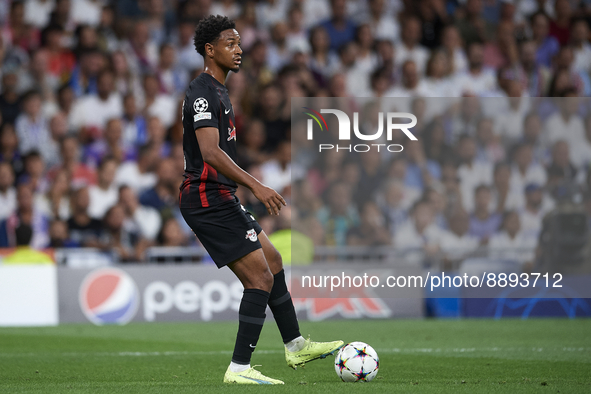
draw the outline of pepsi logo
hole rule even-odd
[[[138,289],[134,281],[127,273],[122,270],[114,268],[100,268],[88,274],[84,279],[81,285],[79,296],[79,302],[84,315],[93,323],[97,325],[112,324],[118,324],[123,325],[131,321],[136,314],[139,304],[139,294]]]

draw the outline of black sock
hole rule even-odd
[[[274,316],[276,322],[281,334],[284,343],[287,343],[300,336],[299,326],[294,306],[286,284],[284,270],[281,270],[280,272],[274,275],[274,283],[270,295],[268,304]]]
[[[250,363],[251,356],[256,346],[266,317],[265,312],[269,297],[269,293],[265,291],[257,289],[245,289],[243,295],[239,309],[239,327],[234,350],[232,358],[232,362],[245,365]]]

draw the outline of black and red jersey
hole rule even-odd
[[[218,129],[219,135],[219,146],[232,160],[236,161],[236,131],[233,111],[226,87],[209,74],[202,73],[190,83],[185,96],[182,111],[183,133],[183,144],[185,164],[184,180],[180,187],[179,203],[181,208],[196,208],[214,206],[223,202],[233,200],[237,184],[218,172],[203,160],[196,135],[202,127],[212,127]]]

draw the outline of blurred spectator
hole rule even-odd
[[[502,162],[496,165],[494,170],[492,196],[490,209],[498,213],[502,213],[508,210],[515,210],[523,207],[523,192],[518,185],[511,184],[511,169],[508,163]]]
[[[441,244],[442,249],[448,259],[455,261],[464,258],[478,248],[479,244],[479,238],[469,233],[470,217],[467,212],[461,209],[456,209],[449,214],[447,221],[449,224],[449,231],[447,231],[442,235]]]
[[[570,2],[567,0],[555,0],[554,5],[554,18],[550,21],[549,30],[550,36],[556,38],[560,45],[565,45],[569,41],[570,33],[570,27],[572,16],[572,11]]]
[[[158,49],[156,43],[150,39],[149,25],[145,19],[141,19],[134,22],[129,39],[124,42],[122,46],[123,51],[127,57],[129,66],[132,72],[138,74],[143,74],[154,71],[158,61]]]
[[[68,135],[63,137],[60,144],[60,151],[62,160],[61,164],[50,169],[48,176],[50,180],[54,179],[56,173],[62,170],[66,170],[71,179],[71,181],[76,183],[81,182],[91,185],[96,183],[96,172],[80,161],[80,155],[79,151],[80,147],[79,143],[76,137],[72,135]]]
[[[532,37],[536,46],[536,63],[546,67],[550,67],[553,56],[558,52],[560,45],[557,39],[549,34],[550,32],[549,21],[547,16],[543,11],[539,11],[531,15]]]
[[[317,218],[325,229],[325,244],[332,246],[344,246],[346,243],[346,236],[348,231],[359,223],[359,217],[357,211],[352,203],[352,192],[349,186],[342,182],[332,184],[326,192],[326,197],[327,205],[318,211]]]
[[[70,193],[70,180],[66,171],[62,170],[57,173],[47,192],[43,194],[38,194],[36,198],[37,203],[44,215],[55,220],[68,220],[71,216]]]
[[[119,164],[125,161],[135,159],[136,153],[134,149],[124,144],[122,138],[122,123],[120,119],[116,118],[113,118],[107,121],[104,133],[102,139],[98,139],[87,147],[84,153],[85,160],[88,165],[93,168],[96,168],[106,156],[113,156]]]
[[[261,166],[261,170],[263,177],[262,182],[266,185],[282,193],[285,187],[289,186],[291,182],[291,143],[288,141],[281,141],[276,150],[275,158],[268,161]]]
[[[188,241],[186,234],[182,231],[178,222],[175,218],[170,218],[163,222],[162,228],[158,236],[158,245],[168,247],[178,247],[187,246],[189,242]]]
[[[68,227],[66,222],[62,220],[53,220],[49,226],[49,236],[50,240],[47,247],[52,248],[60,248],[75,247],[76,245],[72,243],[69,239],[68,231]]]
[[[520,219],[521,227],[524,237],[535,240],[537,242],[542,226],[542,219],[554,206],[553,202],[544,195],[544,191],[540,185],[534,183],[530,183],[525,188],[525,207],[520,212]]]
[[[335,69],[338,62],[338,59],[335,52],[330,50],[330,38],[325,28],[321,26],[318,26],[310,30],[310,40],[311,54],[309,68],[315,75],[321,85],[327,84],[331,71]]]
[[[47,190],[47,186],[44,172],[45,170],[45,166],[42,157],[38,151],[34,150],[28,153],[24,158],[24,172],[18,179],[19,183],[29,183],[37,193]]]
[[[360,224],[350,229],[347,234],[347,245],[354,246],[380,246],[390,244],[391,240],[385,221],[377,205],[373,201],[368,201],[363,204],[360,217]]]
[[[430,203],[420,199],[411,210],[411,216],[407,222],[402,226],[398,232],[394,234],[394,245],[402,251],[406,251],[408,260],[417,263],[423,260],[425,256],[428,257],[434,256],[440,249],[441,237],[442,239],[443,231],[434,224],[433,209]]]
[[[325,21],[320,24],[326,31],[328,33],[331,50],[336,51],[345,44],[354,40],[356,27],[353,21],[347,17],[347,0],[330,0],[331,14],[330,19]]]
[[[99,247],[99,239],[103,228],[100,220],[93,218],[89,215],[90,197],[88,186],[82,186],[72,192],[71,206],[72,212],[71,218],[67,220],[69,237],[75,247]]]
[[[461,14],[456,23],[464,42],[468,45],[474,42],[485,42],[489,38],[491,27],[492,29],[491,23],[485,20],[483,16],[483,2],[479,0],[467,0]]]
[[[17,206],[16,193],[16,189],[14,186],[15,175],[12,167],[8,162],[0,162],[0,221],[4,220],[10,216],[15,211]]]
[[[158,153],[162,157],[168,157],[170,154],[170,143],[166,140],[167,132],[164,126],[161,121],[161,119],[155,116],[151,116],[147,118],[147,139],[146,143],[150,144]]]
[[[442,32],[442,44],[443,48],[447,53],[450,58],[450,71],[454,74],[466,71],[468,64],[467,58],[463,47],[462,40],[457,27],[450,24],[445,27]]]
[[[405,197],[405,189],[402,183],[393,181],[386,183],[382,194],[378,196],[382,213],[386,220],[386,225],[390,234],[396,234],[399,229],[406,221],[408,217],[408,209],[412,201]]]
[[[154,187],[147,190],[139,195],[139,202],[145,206],[155,208],[163,214],[171,215],[168,211],[176,209],[178,204],[178,194],[179,174],[175,172],[173,159],[166,158],[159,161],[157,171],[157,182]]]
[[[178,95],[184,93],[184,92],[189,81],[188,71],[182,68],[177,67],[176,56],[176,51],[173,45],[169,44],[163,44],[160,48],[160,55],[157,74],[159,79],[162,91],[170,95]]]
[[[22,100],[22,112],[15,121],[15,127],[19,143],[19,149],[22,155],[34,150],[42,150],[48,143],[51,139],[48,126],[48,120],[41,111],[42,100],[39,92],[31,90],[24,94]]]
[[[488,245],[491,253],[491,258],[507,260],[511,261],[522,266],[527,263],[532,263],[534,255],[533,251],[536,244],[536,238],[525,237],[521,231],[520,218],[516,211],[510,211],[505,214],[503,220],[502,231],[492,236]]]
[[[106,213],[103,222],[103,232],[101,233],[100,244],[101,248],[109,252],[115,252],[121,261],[141,261],[143,252],[147,244],[140,237],[138,229],[130,226],[126,220],[125,210],[122,205],[116,204],[109,209]]]
[[[33,235],[33,231],[30,225],[22,224],[15,229],[16,250],[2,259],[2,264],[8,265],[17,264],[53,264],[54,262],[52,258],[45,253],[37,251],[31,248],[31,242]]]
[[[570,44],[574,53],[574,62],[573,67],[576,71],[589,73],[591,70],[591,45],[588,40],[589,34],[589,27],[588,22],[584,19],[576,19],[571,23]]]
[[[532,149],[530,145],[526,144],[520,144],[515,147],[513,155],[513,165],[511,171],[511,187],[520,192],[521,194],[527,184],[534,183],[540,185],[546,184],[547,177],[545,170],[542,165],[534,160]]]
[[[411,60],[407,60],[402,64],[401,69],[402,76],[401,77],[401,84],[396,85],[386,93],[385,97],[412,97],[422,95],[427,89],[424,85],[424,81],[420,79],[416,63]],[[397,99],[398,102],[403,100]]]
[[[491,191],[489,187],[485,185],[480,185],[474,190],[475,198],[474,197],[475,205],[474,210],[470,217],[469,234],[479,238],[481,243],[487,243],[492,235],[495,233],[501,224],[502,218],[501,214],[495,212],[491,213],[490,204],[491,206]]]
[[[285,0],[263,0],[256,5],[256,15],[257,25],[261,28],[268,28],[272,26],[281,21],[285,20],[287,15],[287,9],[289,2]]]
[[[552,159],[547,169],[548,185],[551,188],[564,182],[573,181],[577,175],[577,170],[572,163],[570,157],[570,148],[566,141],[562,140],[558,140],[554,145],[552,149]]]
[[[421,40],[421,24],[420,19],[412,15],[408,15],[402,19],[401,30],[401,40],[396,46],[396,60],[399,65],[403,65],[406,61],[410,60],[414,62],[420,75],[424,73],[429,55],[428,50],[420,44]]]
[[[287,36],[288,29],[285,22],[277,22],[271,29],[271,42],[267,49],[267,65],[272,72],[275,73],[284,66],[291,60],[291,50],[294,50],[288,47]]]
[[[93,140],[99,137],[102,133],[108,120],[114,118],[118,118],[122,116],[122,105],[121,96],[114,89],[114,77],[112,71],[102,71],[97,78],[97,94],[86,95],[78,99],[77,103],[72,109],[71,120],[73,127],[77,130],[81,129],[83,137],[89,138]]]
[[[45,163],[48,168],[51,168],[57,165],[61,162],[60,149],[60,142],[63,137],[65,137],[68,132],[68,121],[64,113],[58,112],[50,118],[49,125],[50,139],[47,141],[45,146],[40,151]]]
[[[160,231],[161,223],[161,218],[157,210],[151,207],[141,205],[136,194],[133,189],[127,186],[121,186],[119,190],[119,202],[123,208],[127,224],[132,230],[132,231],[137,233],[144,239],[148,241],[154,241]]]
[[[476,157],[476,145],[474,139],[464,134],[460,139],[458,143],[458,157],[461,164],[457,170],[457,174],[460,180],[463,204],[466,210],[471,211],[474,209],[474,192],[477,186],[481,184],[490,185],[492,181],[493,172],[492,163],[485,161],[479,161]]]
[[[458,85],[461,92],[468,95],[482,96],[487,94],[496,90],[497,86],[497,83],[494,71],[484,66],[484,46],[478,42],[471,42],[467,47],[468,69],[459,75],[456,82]]]
[[[497,163],[505,159],[505,147],[501,142],[499,136],[493,131],[494,124],[493,120],[489,118],[481,118],[477,124],[476,134],[477,152],[477,157],[479,161],[493,163]],[[500,123],[500,119],[496,121]]]
[[[542,63],[537,61],[537,43],[533,40],[525,40],[520,45],[520,65],[526,76],[525,86],[524,87],[526,92],[532,97],[542,96],[544,94],[548,91],[551,77],[551,73],[549,67]]]
[[[158,152],[155,147],[149,144],[141,146],[138,152],[138,157],[137,161],[129,161],[120,165],[115,176],[115,185],[126,185],[131,187],[136,193],[140,193],[151,188],[156,184],[157,180],[156,174],[154,173],[157,163],[158,157]]]
[[[178,110],[176,102],[171,95],[160,93],[159,83],[157,77],[153,74],[147,74],[144,78],[144,84],[143,84],[145,96],[144,116],[154,116],[159,118],[165,128],[169,128],[177,118],[177,114],[181,112]]]
[[[52,0],[25,0],[24,3],[24,18],[26,22],[38,28],[42,28],[48,24],[51,12],[55,6],[55,2]]]
[[[134,94],[134,97],[141,97],[141,91],[142,89],[140,76],[132,72],[130,68],[124,52],[119,49],[111,54],[110,61],[112,68],[114,80],[114,90],[121,95],[126,96]],[[125,102],[124,104],[124,113],[125,111]]]
[[[118,190],[114,183],[115,175],[118,165],[118,161],[112,156],[106,156],[100,162],[98,169],[97,184],[89,186],[89,196],[90,200],[88,212],[91,217],[95,219],[102,220],[108,209],[115,205],[119,199]]]
[[[147,139],[147,129],[146,120],[137,110],[136,99],[133,94],[126,94],[123,100],[123,115],[122,119],[123,135],[123,145],[127,147],[133,147],[143,145]]]
[[[4,122],[10,123],[14,123],[20,112],[20,97],[17,91],[18,80],[18,76],[14,69],[6,69],[2,74],[2,91],[0,95],[0,113]]]
[[[105,60],[103,54],[97,49],[86,49],[77,55],[78,63],[72,72],[69,85],[73,90],[76,97],[79,97],[86,94],[98,94],[97,83],[97,77],[104,67]]]
[[[34,193],[32,186],[26,183],[22,183],[17,186],[17,192],[16,196],[17,202],[17,208],[9,217],[0,223],[0,247],[10,247],[15,246],[15,229],[21,224],[25,224],[31,226],[33,230],[33,237],[31,242],[31,246],[36,249],[42,248],[47,244],[48,234],[48,222],[47,218],[37,204],[35,204]]]
[[[203,58],[195,49],[193,42],[193,38],[196,25],[191,20],[181,19],[179,25],[176,46],[178,57],[178,65],[186,71],[184,72],[191,72],[195,70],[203,70]]]

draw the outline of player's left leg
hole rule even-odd
[[[307,362],[330,355],[344,345],[343,341],[325,342],[313,342],[309,339],[304,339],[300,334],[298,321],[294,306],[289,292],[287,288],[281,255],[272,244],[264,232],[262,230],[258,235],[268,266],[274,278],[273,285],[270,294],[268,304],[272,312],[282,337],[285,346],[286,360],[289,366],[295,369],[298,366],[302,366]]]

